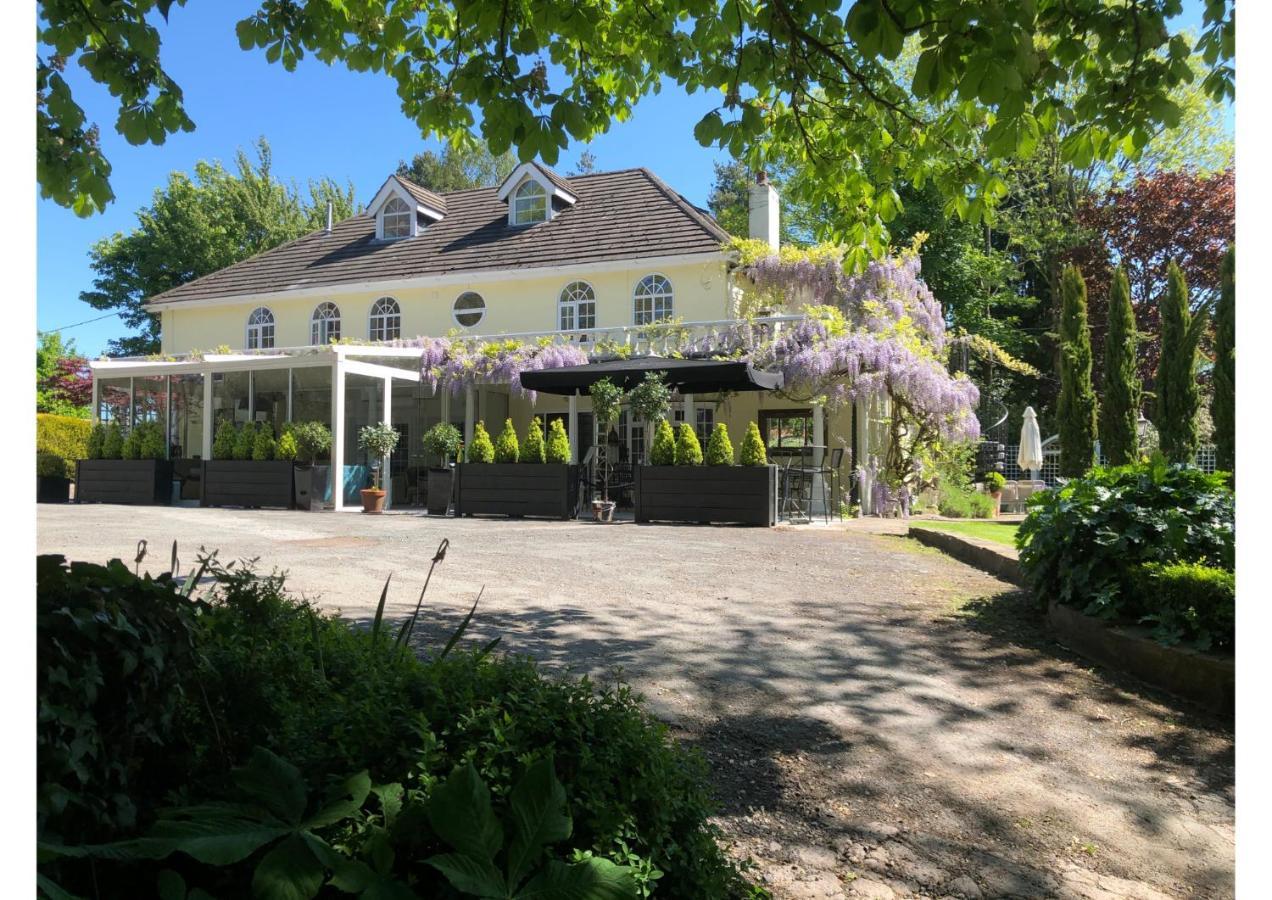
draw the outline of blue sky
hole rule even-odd
[[[85,220],[47,200],[38,200],[37,259],[37,328],[57,328],[103,315],[77,299],[93,283],[87,252],[95,240],[135,226],[135,213],[174,170],[190,170],[198,159],[219,159],[231,166],[235,151],[263,135],[271,142],[275,176],[300,183],[323,176],[352,180],[360,201],[365,204],[398,162],[426,146],[415,127],[401,111],[393,80],[384,75],[357,73],[306,58],[294,73],[266,62],[262,52],[239,50],[233,25],[259,7],[259,0],[222,0],[172,7],[169,24],[160,26],[164,67],[184,90],[187,111],[197,126],[193,133],[172,135],[163,146],[130,146],[114,130],[115,104],[107,92],[84,77],[78,66],[68,67],[68,76],[90,120],[100,123],[103,147],[113,166],[112,183],[117,199],[105,213]],[[618,124],[589,144],[602,170],[646,165],[694,202],[703,205],[713,177],[712,163],[727,156],[699,146],[692,136],[692,126],[719,101],[703,91],[690,97],[672,83],[661,94],[644,99],[629,122]],[[110,339],[125,333],[119,320],[111,318],[63,331],[84,352],[96,356]],[[1200,27],[1200,0],[1188,0],[1181,26]],[[556,168],[568,172],[583,147],[575,145],[564,153]]]

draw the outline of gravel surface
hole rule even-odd
[[[1234,893],[1233,750],[1231,728],[1106,671],[1093,670],[1048,639],[1022,595],[1003,583],[892,533],[900,523],[761,529],[433,519],[416,516],[153,508],[41,506],[37,546],[78,559],[132,558],[139,537],[148,540],[154,571],[165,569],[173,538],[188,569],[199,545],[289,571],[289,585],[352,618],[369,621],[385,578],[393,571],[389,616],[412,609],[432,554],[442,536],[452,543],[429,590],[427,642],[456,625],[484,585],[472,639],[502,635],[504,650],[530,653],[549,666],[602,675],[617,671],[643,691],[655,712],[712,761],[722,805],[719,821],[740,858],[749,856],[776,897],[1224,897]]]

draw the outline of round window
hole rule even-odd
[[[485,302],[479,293],[468,291],[461,294],[456,300],[453,306],[453,312],[456,322],[463,327],[467,328],[475,326],[483,319],[485,311]]]

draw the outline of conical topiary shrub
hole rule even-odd
[[[218,425],[215,434],[212,450],[213,459],[220,460],[227,460],[234,458],[234,450],[237,437],[236,430],[232,421],[223,419]]]
[[[716,423],[709,438],[705,454],[705,463],[710,466],[729,466],[734,464],[734,453],[726,425],[722,423]]]
[[[117,420],[112,420],[107,427],[103,441],[101,459],[123,459],[122,453],[124,440],[121,428]]]
[[[90,432],[87,444],[87,451],[86,455],[88,459],[99,459],[103,458],[106,435],[106,427],[101,423],[97,423],[92,428]]]
[[[142,430],[140,425],[136,425],[129,432],[127,436],[123,441],[121,449],[121,459],[134,460],[141,458],[141,444]]]
[[[245,423],[237,434],[234,446],[233,456],[234,460],[247,460],[251,459],[256,437],[256,428],[250,423]]]
[[[488,464],[494,462],[495,448],[484,426],[484,422],[479,421],[475,428],[473,438],[467,449],[466,458],[467,463]]]
[[[499,463],[517,463],[519,459],[519,444],[511,418],[507,418],[503,429],[494,446],[494,462]]]
[[[557,464],[568,464],[572,462],[570,446],[567,432],[561,419],[555,419],[550,423],[546,449],[546,462]]]
[[[299,450],[294,433],[289,429],[284,431],[277,443],[274,454],[276,459],[283,460],[295,460],[299,452]]]
[[[767,453],[757,424],[753,421],[748,424],[748,428],[740,452],[740,464],[744,466],[759,466],[767,464]]]
[[[252,459],[258,461],[267,461],[274,458],[276,446],[273,436],[268,428],[261,428],[256,435],[253,446]]]
[[[650,464],[657,466],[670,466],[676,464],[677,447],[674,433],[670,424],[664,418],[659,420],[650,454]]]
[[[686,423],[682,423],[677,430],[676,445],[676,465],[701,465],[703,461],[703,456],[700,444],[693,427]]]
[[[527,431],[525,439],[521,444],[520,449],[519,462],[531,464],[542,464],[546,462],[546,449],[544,440],[541,420],[537,416],[532,418]]]

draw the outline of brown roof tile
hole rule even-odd
[[[445,213],[447,209],[445,197],[398,175],[393,176],[416,201],[432,209]]]

